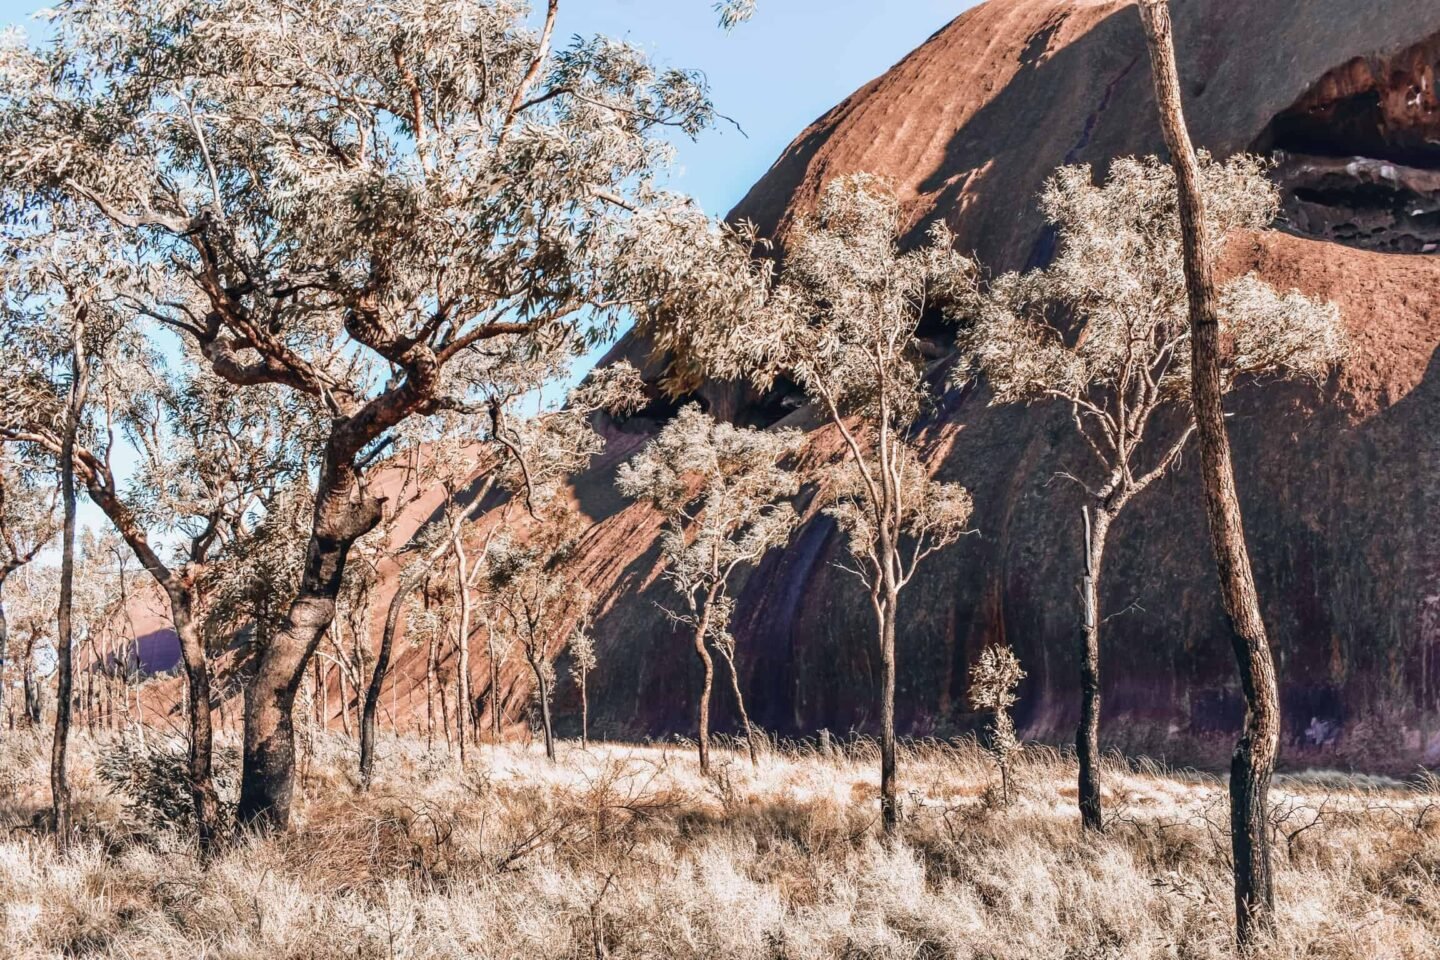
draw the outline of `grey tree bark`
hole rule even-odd
[[[50,775],[52,798],[51,815],[58,845],[62,850],[68,847],[70,835],[70,798],[67,775],[68,738],[71,720],[73,678],[73,597],[77,500],[76,489],[75,450],[81,415],[85,405],[88,380],[84,351],[85,317],[83,308],[76,319],[71,352],[71,378],[64,433],[60,454],[61,492],[63,504],[62,552],[57,621],[57,670],[56,713],[52,745]]]
[[[356,452],[333,441],[319,479],[312,531],[299,591],[282,626],[259,653],[256,671],[246,694],[244,714],[244,761],[238,813],[241,822],[269,829],[282,829],[288,825],[294,789],[295,761],[294,705],[303,673],[335,615],[345,562],[352,544],[380,522],[382,503],[365,492],[352,462]]]
[[[1096,512],[1093,519],[1088,508],[1084,511],[1084,570],[1080,585],[1083,609],[1081,628],[1081,716],[1076,738],[1076,747],[1079,766],[1078,796],[1083,829],[1102,833],[1104,828],[1101,790],[1098,764],[1100,755],[1099,736],[1101,701],[1099,653],[1100,643],[1100,609],[1099,586],[1106,542],[1113,516],[1103,509]]]

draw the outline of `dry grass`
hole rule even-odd
[[[1016,765],[1017,796],[1009,806],[996,805],[995,777],[985,755],[971,743],[912,745],[901,759],[907,794],[903,840],[890,846],[877,835],[875,758],[865,742],[826,754],[807,746],[769,750],[756,771],[735,752],[721,753],[717,776],[701,779],[690,751],[678,747],[564,746],[557,766],[523,747],[485,748],[469,771],[410,742],[389,742],[374,793],[356,794],[350,744],[337,738],[318,742],[289,835],[241,840],[206,869],[175,833],[146,827],[95,775],[96,758],[114,744],[81,739],[75,773],[82,841],[64,858],[28,826],[45,799],[44,743],[5,733],[0,753],[0,956],[89,956],[191,958],[940,958],[1214,958],[1231,956],[1224,786],[1211,779],[1110,762],[1110,831],[1103,839],[1079,837],[1070,761],[1045,748],[1028,748]],[[1402,785],[1315,777],[1284,780],[1275,793],[1281,937],[1264,955],[1273,958],[1433,958],[1440,955],[1440,794],[1433,783]]]

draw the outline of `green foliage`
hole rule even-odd
[[[96,771],[100,780],[113,792],[124,798],[132,822],[141,824],[155,833],[173,831],[182,835],[193,835],[196,829],[194,804],[188,770],[188,747],[182,740],[166,739],[143,744],[123,738],[96,754]],[[220,796],[220,829],[227,833],[234,825],[240,760],[238,751],[232,747],[216,747],[213,758],[215,784]]]

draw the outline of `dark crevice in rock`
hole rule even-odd
[[[1349,159],[1284,155],[1274,172],[1284,198],[1282,215],[1287,226],[1296,232],[1363,249],[1404,254],[1431,253],[1440,250],[1440,171],[1395,165],[1387,161],[1361,157]]]
[[[1282,222],[1294,232],[1368,250],[1407,254],[1440,252],[1440,92],[1435,87],[1440,68],[1440,35],[1389,57],[1357,58],[1327,74],[1290,108],[1276,117],[1254,146],[1275,161],[1274,176],[1283,194]]]

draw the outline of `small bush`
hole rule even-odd
[[[195,831],[194,807],[188,770],[188,745],[182,740],[172,738],[145,744],[126,738],[99,750],[96,759],[96,772],[101,782],[124,800],[133,823],[155,833],[174,831],[187,835]],[[232,747],[217,747],[214,756],[214,780],[220,799],[220,830],[227,833],[234,825],[240,758],[238,750]]]

